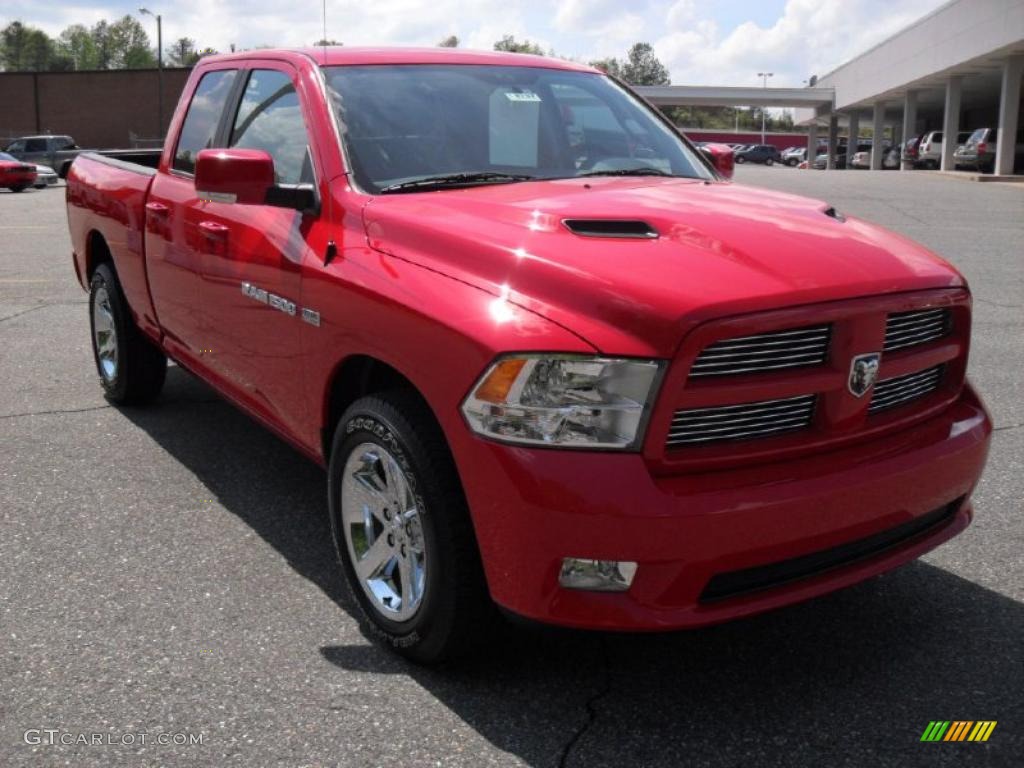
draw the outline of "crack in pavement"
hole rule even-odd
[[[1024,423],[1019,424],[1014,424],[999,426],[993,428],[993,432],[1005,431],[1010,430],[1018,429],[1024,427]]]
[[[70,414],[89,412],[114,408],[116,407],[110,404],[81,408],[48,410],[24,412],[8,414],[0,414],[0,420],[7,420],[11,419],[35,416]],[[198,400],[175,400],[165,401],[155,404],[163,406],[182,404],[187,404],[191,405],[200,404],[227,403],[219,398],[218,399]]]
[[[600,689],[586,701],[585,706],[587,714],[587,719],[573,734],[563,747],[558,764],[559,768],[566,768],[572,751],[581,739],[593,726],[597,718],[596,703],[611,692],[611,667],[608,648],[608,640],[602,637],[601,642],[604,678]]]
[[[10,315],[0,318],[0,322],[5,322],[35,311],[46,308],[56,306],[84,305],[89,302],[86,300],[80,300],[76,301],[62,301],[45,303],[41,303]]]

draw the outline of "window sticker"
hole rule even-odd
[[[519,92],[504,92],[507,99],[513,102],[541,102],[540,96],[530,91],[523,91]]]

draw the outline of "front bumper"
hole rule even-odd
[[[491,594],[508,611],[542,622],[576,627],[627,630],[653,630],[691,627],[720,622],[802,600],[844,587],[914,559],[965,529],[973,513],[968,499],[984,468],[991,431],[991,420],[973,389],[966,385],[959,400],[939,415],[893,435],[798,459],[712,472],[655,476],[641,455],[518,448],[482,440],[464,432],[451,441],[471,509]],[[631,588],[622,594],[567,590],[558,586],[559,568],[563,557],[637,561],[640,567]],[[722,584],[742,587],[721,592]],[[848,554],[843,560],[825,554]]]

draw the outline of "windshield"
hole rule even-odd
[[[445,177],[450,186],[599,175],[650,175],[713,179],[713,174],[684,142],[641,102],[604,75],[533,67],[458,65],[368,65],[325,68],[325,75],[334,100],[352,170],[360,187],[372,193],[429,189],[423,181]]]
[[[16,158],[9,154],[5,152],[0,152],[0,160],[5,161],[13,161],[18,162]]]

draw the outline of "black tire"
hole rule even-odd
[[[96,268],[90,283],[89,317],[94,359],[106,399],[115,404],[128,405],[141,405],[151,402],[159,395],[166,377],[167,359],[163,352],[145,337],[135,324],[115,272],[110,264],[104,263]],[[108,375],[101,364],[96,327],[96,298],[105,294],[107,298],[114,329],[113,345],[116,349],[116,364],[112,373]]]
[[[27,188],[26,185],[19,185],[10,187],[11,192],[15,193],[19,193],[23,191]]]
[[[769,166],[773,165],[774,160],[770,157],[769,157],[765,159],[765,166]]]
[[[746,162],[746,159],[742,156],[736,156],[734,159],[736,163],[741,164]]]
[[[469,512],[458,475],[444,436],[423,401],[412,391],[396,390],[359,399],[345,411],[334,433],[328,469],[329,512],[334,543],[349,590],[360,609],[369,632],[402,655],[418,663],[433,664],[465,654],[479,644],[494,625],[497,612],[489,596]],[[427,573],[422,598],[414,615],[402,622],[392,621],[371,602],[354,570],[345,536],[341,499],[344,468],[354,449],[367,442],[379,445],[392,455],[408,479],[420,516],[425,550],[427,554]]]

